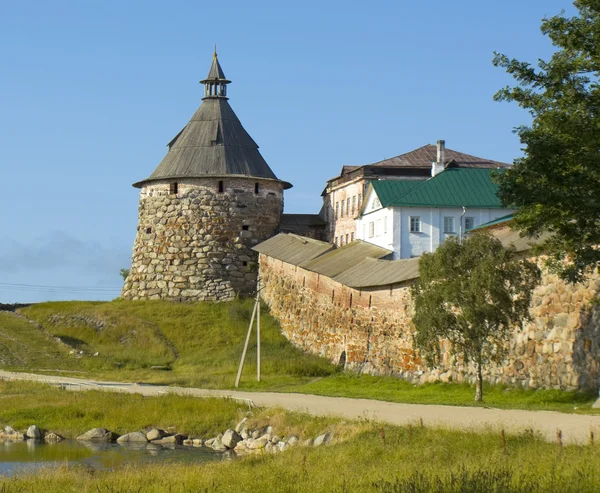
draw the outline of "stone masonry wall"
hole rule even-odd
[[[375,375],[393,375],[418,383],[433,381],[475,381],[474,368],[455,360],[447,352],[440,369],[428,369],[413,349],[412,340],[413,327],[411,320],[413,310],[409,287],[405,285],[369,290],[356,290],[335,282],[331,279],[272,258],[260,255],[260,274],[264,287],[262,294],[272,313],[280,322],[284,335],[296,345],[309,352],[323,356],[352,370]],[[600,289],[600,278],[597,274],[576,285],[567,284],[545,271],[541,284],[535,291],[531,309],[533,320],[522,328],[516,328],[509,344],[509,353],[503,365],[487,368],[483,375],[487,381],[533,388],[552,388],[569,390],[579,388],[597,388],[600,383],[600,308],[596,303]]]
[[[122,291],[122,297],[129,299],[168,299],[180,301],[195,301],[199,300],[222,301],[255,292],[257,271],[257,255],[251,248],[274,234],[278,226],[283,208],[282,183],[271,180],[221,178],[177,180],[177,194],[170,193],[170,181],[153,182],[142,188],[140,195],[138,229],[133,249],[132,265]],[[224,192],[218,193],[219,180],[223,181]],[[255,194],[255,183],[260,187]]]

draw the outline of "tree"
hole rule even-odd
[[[563,278],[574,283],[600,264],[600,176],[600,0],[577,0],[573,2],[579,14],[573,17],[566,17],[564,13],[542,20],[541,32],[548,36],[557,50],[548,61],[539,60],[536,67],[495,52],[494,65],[505,68],[518,82],[517,87],[505,87],[494,96],[495,100],[516,102],[534,117],[530,126],[519,126],[515,130],[524,146],[524,157],[517,159],[511,169],[497,176],[500,189],[499,196],[504,203],[519,209],[515,216],[514,226],[526,235],[537,236],[544,232],[551,233],[541,246],[550,255],[549,264],[557,269]]]
[[[122,268],[121,268],[119,273],[125,282],[130,272],[130,269]]]
[[[513,248],[506,248],[496,239],[485,233],[478,233],[460,242],[453,238],[448,239],[433,253],[423,255],[419,262],[419,281],[411,288],[416,309],[413,321],[415,329],[414,343],[430,366],[438,366],[442,355],[440,340],[445,339],[451,343],[452,355],[462,355],[464,362],[474,364],[476,368],[476,401],[481,401],[483,397],[482,368],[488,363],[501,361],[505,355],[511,331],[524,320],[529,319],[529,308],[533,290],[540,280],[540,272],[536,264],[526,260],[517,259]]]

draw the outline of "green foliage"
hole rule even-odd
[[[496,53],[493,64],[503,68],[516,79],[518,86],[501,89],[495,96],[495,100],[515,102],[529,111],[533,118],[532,126],[521,126],[515,129],[524,145],[525,157],[516,160],[512,168],[496,177],[500,186],[500,197],[505,204],[519,208],[514,225],[527,235],[538,235],[545,232],[552,233],[542,246],[552,257],[550,265],[560,272],[564,280],[579,281],[586,272],[595,268],[600,262],[600,250],[595,247],[600,244],[600,117],[600,3],[596,0],[578,0],[574,2],[579,14],[570,18],[560,15],[542,19],[541,32],[548,36],[557,50],[548,61],[539,60],[537,67]],[[566,255],[571,259],[569,263],[562,262]]]
[[[121,268],[119,273],[120,275],[123,279],[123,281],[126,281],[127,277],[129,276],[130,270],[131,269]]]
[[[442,349],[439,339],[447,339],[451,344],[451,351],[477,366],[476,400],[482,400],[482,366],[492,361],[500,363],[506,352],[506,345],[513,327],[529,317],[528,311],[533,290],[540,278],[540,272],[536,265],[528,261],[515,259],[513,250],[504,248],[499,241],[484,233],[478,233],[460,242],[453,238],[449,239],[433,253],[422,255],[419,264],[420,280],[413,288],[415,303],[414,325],[416,330],[414,340],[415,346],[420,349],[431,366],[439,365]]]

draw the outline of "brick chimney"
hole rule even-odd
[[[436,161],[432,161],[432,165],[431,176],[435,176],[444,170],[445,158],[445,140],[437,140],[437,157]]]

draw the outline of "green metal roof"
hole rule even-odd
[[[404,195],[424,183],[424,180],[373,180],[371,183],[383,207],[387,207],[393,200]]]
[[[502,204],[497,196],[498,186],[492,181],[491,174],[494,170],[490,169],[480,169],[450,168],[429,179],[407,193],[392,200],[389,205],[393,206],[434,207],[468,207],[501,208]]]
[[[504,223],[512,220],[513,218],[513,213],[506,215],[488,222],[482,224],[476,227],[470,229],[467,231],[473,231],[489,227],[495,225]]]

